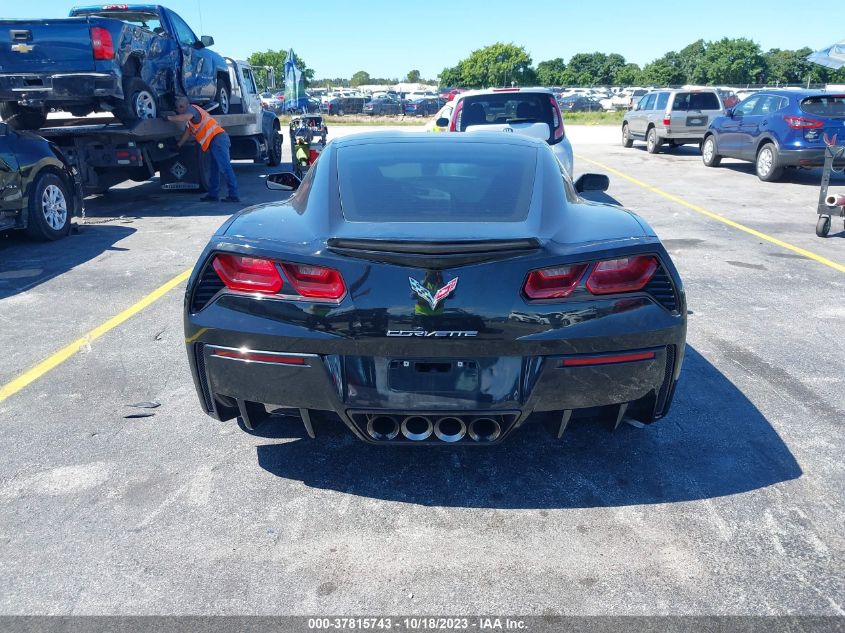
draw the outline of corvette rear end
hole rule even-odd
[[[525,423],[550,420],[559,436],[572,418],[589,417],[616,426],[626,417],[649,423],[667,414],[683,359],[687,312],[681,282],[663,246],[643,221],[624,209],[582,201],[545,143],[490,135],[399,135],[390,133],[348,137],[331,143],[293,197],[281,204],[248,208],[221,227],[200,258],[187,288],[185,316],[186,345],[197,391],[205,412],[222,421],[240,417],[247,430],[272,420],[274,409],[297,410],[311,436],[313,414],[335,419],[364,441],[387,444],[491,444],[500,442]]]

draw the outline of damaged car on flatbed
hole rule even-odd
[[[498,133],[451,135],[384,132],[351,135],[331,142],[301,183],[291,174],[272,174],[267,186],[296,191],[285,201],[246,208],[226,222],[211,239],[197,263],[187,286],[184,319],[187,351],[201,407],[217,420],[239,419],[246,431],[263,424],[286,424],[290,418],[273,415],[279,409],[296,411],[313,437],[312,416],[335,421],[366,442],[388,445],[491,445],[502,441],[526,423],[554,420],[553,431],[559,437],[573,418],[592,418],[615,427],[626,417],[649,424],[667,414],[680,372],[686,339],[686,306],[682,282],[665,248],[644,219],[621,207],[584,200],[580,192],[607,189],[607,176],[586,173],[573,184],[549,146],[541,140]]]

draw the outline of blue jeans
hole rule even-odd
[[[211,161],[209,179],[208,195],[214,197],[219,197],[220,180],[219,175],[222,170],[228,186],[229,196],[234,197],[239,197],[239,193],[237,181],[231,164],[230,153],[230,149],[231,143],[228,134],[222,133],[215,136],[212,140],[209,149]]]

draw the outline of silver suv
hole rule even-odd
[[[700,144],[710,121],[724,112],[724,106],[716,89],[666,89],[651,91],[642,97],[634,108],[626,113],[622,125],[622,146],[630,148],[635,140],[645,140],[648,153],[657,153],[665,141],[673,146],[687,144]]]

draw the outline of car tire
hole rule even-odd
[[[73,208],[68,186],[58,175],[52,172],[42,172],[36,179],[31,189],[27,211],[27,223],[26,232],[30,238],[42,241],[51,241],[59,239],[68,235],[71,228],[71,220]]]
[[[268,155],[267,164],[270,166],[277,166],[281,163],[282,157],[282,137],[279,124],[274,121],[273,128],[273,137],[270,141],[268,149]]]
[[[44,126],[47,118],[46,111],[22,106],[15,102],[0,102],[0,118],[13,129],[18,130],[37,130]]]
[[[820,216],[817,222],[815,232],[818,237],[826,237],[829,233],[831,226],[831,216]]]
[[[225,115],[230,113],[231,107],[231,93],[226,82],[222,78],[218,78],[215,95],[215,101],[219,104],[216,113]]]
[[[623,147],[627,148],[631,148],[633,145],[633,138],[631,137],[629,127],[627,123],[623,123],[622,130],[622,143]]]
[[[653,127],[648,130],[646,140],[646,148],[649,154],[653,154],[658,153],[662,145],[663,141],[657,134],[656,128]]]
[[[721,157],[717,152],[715,137],[711,135],[705,138],[701,150],[702,160],[704,165],[708,167],[718,167],[721,161]]]
[[[141,79],[135,76],[129,76],[124,79],[124,99],[115,110],[116,117],[126,125],[131,125],[145,119],[155,119],[158,115],[158,102],[155,94],[149,86]]]
[[[755,169],[758,177],[761,181],[768,182],[776,181],[783,175],[783,167],[779,165],[779,158],[777,150],[773,143],[769,142],[761,146],[758,151],[755,163]]]

